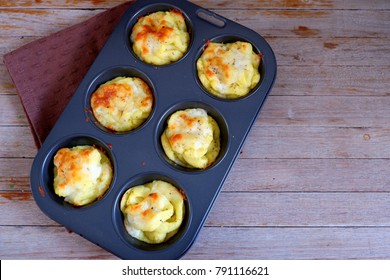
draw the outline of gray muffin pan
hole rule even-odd
[[[194,242],[235,160],[273,85],[276,75],[276,62],[274,54],[267,42],[257,33],[245,27],[186,1],[165,0],[161,1],[136,1],[125,13],[87,73],[62,114],[40,149],[33,163],[31,174],[31,188],[36,203],[47,216],[90,241],[123,259],[177,259],[183,256]],[[165,243],[152,245],[136,240],[127,233],[123,224],[123,217],[119,207],[122,194],[131,187],[155,180],[160,179],[170,182],[185,194],[186,215],[182,225],[177,234]],[[197,76],[196,62],[208,40],[219,42],[247,41],[253,45],[255,52],[263,54],[260,68],[261,80],[248,96],[235,100],[223,100],[209,94],[202,86]],[[97,146],[104,150],[113,164],[114,178],[109,189],[101,199],[84,207],[74,207],[55,194],[53,187],[53,157],[60,148],[86,144]],[[217,122],[221,130],[221,151],[215,163],[206,170],[190,170],[177,166],[166,157],[161,146],[160,139],[168,118],[176,110],[195,107],[204,108]],[[152,113],[145,123],[138,128],[128,133],[114,133],[99,126],[91,113],[89,100],[91,95],[99,85],[118,76],[133,76],[140,77],[147,82],[153,92],[154,102]],[[176,62],[165,66],[153,66],[139,60],[132,50],[129,39],[132,27],[139,17],[153,12],[174,9],[180,10],[185,17],[190,36],[190,46],[184,57]]]

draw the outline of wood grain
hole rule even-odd
[[[388,227],[373,228],[369,227],[357,228],[292,228],[288,227],[276,228],[235,228],[205,227],[200,233],[198,238],[183,259],[290,259],[361,259],[363,255],[367,259],[388,259],[390,250],[388,241],[390,237],[390,232]],[[74,233],[69,233],[64,227],[30,227],[10,226],[2,228],[2,235],[0,235],[0,241],[3,246],[2,259],[118,259],[104,250]],[[26,236],[30,237],[30,241],[26,241]]]
[[[302,66],[286,65],[278,70],[277,79],[270,96],[278,95],[281,96],[300,96],[304,95],[313,96],[390,96],[390,67],[384,66],[324,66],[310,65]],[[17,94],[11,79],[4,65],[0,64],[0,94]],[[0,46],[2,45],[0,40]]]
[[[225,9],[249,10],[258,9],[297,9],[301,10],[306,9],[319,9],[323,10],[334,9],[354,9],[375,10],[379,10],[388,8],[388,2],[385,0],[376,0],[369,2],[362,0],[350,1],[314,0],[310,1],[302,0],[283,0],[279,1],[269,0],[260,1],[254,0],[249,0],[240,2],[236,1],[210,0],[192,0],[193,3],[209,9],[216,9],[220,10]],[[82,8],[97,9],[108,8],[127,2],[122,0],[68,0],[46,1],[36,1],[26,0],[14,1],[0,0],[0,7],[7,8],[11,7],[26,8],[44,8],[51,9],[55,8],[68,9],[84,9]]]
[[[189,259],[280,259],[353,259],[361,259],[363,255],[365,259],[387,259],[390,257],[389,250],[389,227],[338,228],[312,228],[308,227],[300,228],[293,228],[287,227],[279,228],[223,228],[223,237],[221,237],[222,228],[214,227],[210,228],[206,227],[200,234],[198,240],[184,258]],[[209,250],[214,252],[212,256],[208,255]]]
[[[390,128],[340,127],[330,127],[312,126],[308,127],[302,126],[286,126],[282,127],[274,126],[267,126],[265,127],[257,127],[250,133],[241,153],[240,158],[251,158],[255,159],[262,158],[266,159],[273,158],[356,158],[389,158],[390,154],[390,148],[388,144],[390,141]]]
[[[370,37],[375,38],[388,35],[389,31],[387,27],[390,23],[390,11],[332,10],[327,11],[309,10],[259,10],[255,9],[251,10],[232,10],[224,9],[217,11],[220,15],[237,22],[255,31],[264,36],[271,37],[297,37],[301,38],[310,37]],[[87,19],[100,12],[99,10],[80,10],[54,9],[50,10],[40,9],[7,9],[5,14],[0,8],[4,21],[0,26],[0,36],[15,36],[16,33],[19,36],[42,36]],[[29,23],[26,27],[26,21]]]
[[[389,214],[390,189],[390,43],[390,1],[292,0],[238,1],[194,0],[193,2],[255,30],[266,38],[275,52],[278,64],[278,71],[276,83],[222,189],[199,237],[183,259],[390,259],[390,218]],[[4,65],[0,62],[0,211],[0,259],[118,259],[115,256],[51,220],[41,212],[32,197],[29,180],[31,167],[36,151],[28,123],[15,87]],[[0,55],[4,54],[77,23],[126,1],[61,0],[57,1],[0,1]]]
[[[232,192],[388,192],[390,184],[390,179],[388,175],[390,168],[390,159],[280,159],[258,159],[254,160],[250,159],[239,158],[235,164],[222,190]]]
[[[20,100],[18,96],[16,95],[0,95],[0,103],[2,107],[0,111],[0,125],[28,125],[28,121]]]
[[[377,193],[311,193],[307,192],[287,193],[264,193],[235,191],[237,192],[224,192],[220,194],[206,223],[207,226],[255,227],[320,226],[365,226],[369,227],[378,226],[390,227],[390,216],[381,213],[389,213],[390,209],[389,201],[390,193],[381,192]],[[34,225],[47,226],[56,225],[56,223],[40,213],[30,192],[23,193],[0,192],[0,212],[7,210],[9,214],[0,217],[0,224],[16,226],[21,225],[30,226]]]
[[[30,181],[29,183],[30,175],[30,171],[32,164],[32,159],[20,158],[0,158],[0,191],[13,192],[30,192]]]
[[[35,157],[37,150],[34,143],[31,132],[29,127],[25,126],[0,126],[0,141],[2,144],[0,148],[0,158],[21,158],[26,157],[28,158]]]
[[[63,227],[53,226],[48,227],[4,226],[1,228],[2,232],[0,238],[2,259],[88,259],[118,259],[103,249],[74,233],[70,232]],[[30,240],[26,242],[26,236]]]
[[[260,117],[257,120],[255,125],[268,126],[280,125],[297,126],[319,126],[342,127],[386,127],[389,121],[390,97],[352,96],[270,96],[265,105]]]
[[[390,170],[390,159],[257,159],[255,160],[251,159],[239,158],[235,164],[222,189],[222,192],[334,192],[387,192],[390,184],[390,179],[388,176],[388,170]],[[29,178],[33,158],[0,158],[0,191],[9,192],[30,192],[30,185]]]
[[[360,96],[270,96],[264,106],[261,116],[256,121],[255,126],[277,126],[281,125],[308,126],[361,127],[384,127],[388,124],[389,118],[390,98],[378,96],[374,98],[369,96],[364,97]],[[14,95],[0,95],[0,102],[2,105],[0,112],[0,125],[28,125],[28,121],[22,107],[18,96]]]
[[[315,66],[319,67],[328,66],[363,66],[388,67],[388,61],[383,57],[389,57],[390,53],[390,48],[387,39],[380,38],[327,38],[329,39],[308,37],[300,38],[270,38],[268,40],[276,55],[278,65],[283,67],[292,65],[304,67],[305,66]]]
[[[96,10],[53,10],[31,9],[9,9],[5,10],[0,9],[0,12],[2,16],[2,21],[0,25],[0,35],[3,36],[17,37],[34,35],[35,36],[44,36],[48,34],[53,33],[62,29],[81,22],[97,14],[102,11]]]
[[[293,64],[284,66],[278,68],[277,80],[270,95],[293,96],[300,95],[323,96],[321,95],[334,96],[390,96],[390,68],[386,66],[367,65],[363,66],[343,65],[336,65],[332,66],[324,65],[319,66],[315,65],[297,66]],[[278,57],[279,64],[282,59]]]
[[[390,157],[390,148],[388,144],[390,140],[390,128],[353,127],[293,126],[255,126],[250,133],[246,141],[239,157],[250,159],[291,158],[332,158],[373,158],[382,159]],[[36,148],[33,143],[29,128],[26,126],[0,126],[0,140],[2,144],[0,147],[0,157],[34,157],[36,153]]]

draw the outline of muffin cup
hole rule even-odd
[[[134,57],[134,58],[147,65],[154,67],[164,67],[176,63],[185,58],[189,51],[191,47],[193,39],[193,26],[190,18],[183,9],[179,8],[177,5],[168,3],[158,3],[156,4],[151,4],[144,7],[139,10],[131,19],[128,23],[126,27],[125,35],[125,39],[126,45],[129,51]],[[130,39],[131,33],[132,33],[132,29],[137,22],[139,18],[143,17],[156,12],[163,11],[172,11],[174,10],[179,11],[184,16],[185,24],[186,22],[187,31],[189,34],[190,40],[188,45],[187,50],[182,57],[177,60],[167,64],[161,65],[156,65],[152,64],[142,61],[134,51],[132,47],[132,43]]]
[[[43,164],[40,176],[41,178],[40,191],[49,197],[54,201],[60,205],[64,207],[68,207],[78,209],[90,207],[101,202],[109,191],[111,186],[115,183],[116,162],[112,153],[108,145],[104,143],[96,138],[91,136],[80,135],[78,136],[72,136],[62,139],[55,143],[47,154],[46,159]],[[53,186],[54,178],[54,157],[58,150],[62,148],[69,148],[86,145],[94,147],[102,151],[108,158],[110,160],[113,171],[113,178],[108,189],[101,197],[86,205],[82,206],[75,206],[69,203],[65,202],[63,197],[58,196],[54,191],[54,184]]]
[[[206,89],[200,80],[198,75],[196,63],[203,53],[204,50],[209,42],[220,43],[226,44],[227,43],[233,43],[239,41],[246,42],[251,44],[253,48],[253,52],[257,54],[262,54],[262,53],[255,44],[251,42],[251,40],[242,36],[231,34],[225,34],[211,38],[202,45],[198,50],[196,56],[196,60],[194,64],[194,73],[196,73],[194,80],[195,79],[198,85],[204,92],[212,97],[223,101],[232,102],[241,100],[246,98],[252,94],[257,91],[261,84],[263,79],[263,75],[265,74],[265,70],[264,65],[261,59],[260,64],[258,70],[260,74],[260,79],[256,86],[249,91],[246,95],[236,98],[225,98],[219,97],[208,91],[207,87]]]
[[[147,124],[148,120],[153,116],[154,108],[154,104],[156,104],[156,90],[150,78],[144,73],[134,68],[128,66],[122,65],[124,66],[117,66],[108,68],[104,70],[95,77],[90,84],[86,92],[85,104],[84,107],[85,117],[85,121],[97,128],[107,133],[114,134],[125,134],[133,132]],[[134,77],[142,79],[149,87],[152,92],[153,98],[153,103],[152,110],[149,116],[142,124],[135,128],[131,130],[127,131],[114,131],[109,129],[100,124],[94,115],[91,105],[91,97],[94,92],[99,88],[99,86],[118,77]]]
[[[146,173],[144,174],[140,174],[129,180],[120,190],[115,201],[113,213],[113,217],[114,225],[121,240],[128,246],[136,248],[141,250],[148,251],[162,250],[171,246],[182,238],[186,233],[189,227],[192,213],[190,201],[188,199],[183,188],[173,179],[164,175],[156,173]],[[166,241],[158,244],[149,244],[132,237],[126,230],[124,223],[124,216],[120,208],[121,200],[125,192],[133,187],[146,184],[155,180],[160,180],[171,184],[179,190],[183,194],[185,210],[183,221],[177,233]]]
[[[183,172],[203,172],[207,170],[211,169],[215,166],[222,160],[228,149],[229,139],[228,125],[222,114],[216,109],[210,105],[202,102],[196,101],[186,101],[174,105],[165,112],[160,119],[155,134],[155,144],[157,152],[163,160],[167,162],[172,167]],[[170,116],[177,111],[182,110],[189,109],[192,108],[200,108],[205,110],[209,116],[211,116],[217,123],[219,127],[220,131],[220,151],[217,157],[213,163],[205,169],[189,168],[181,166],[169,159],[165,153],[161,143],[161,136],[166,128],[167,126],[167,122]]]

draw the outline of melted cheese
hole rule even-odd
[[[105,127],[113,131],[122,132],[129,131],[136,128],[144,122],[148,117],[152,109],[153,101],[153,96],[151,91],[147,84],[142,79],[135,77],[118,77],[100,86],[91,96],[91,107],[94,115],[98,122]]]
[[[260,64],[261,56],[253,52],[251,43],[237,41],[233,43],[217,43],[209,42],[201,56],[197,62],[198,77],[203,85],[210,93],[222,98],[231,99],[238,98],[246,95],[257,85],[260,80],[260,74],[258,69]]]
[[[122,198],[120,207],[124,217],[124,224],[127,231],[130,235],[144,242],[154,244],[165,242],[175,234],[179,229],[184,217],[184,202],[182,194],[172,185],[166,182],[160,180],[156,180],[150,183],[133,187],[126,191]]]
[[[90,146],[78,146],[71,148],[62,148],[58,150],[54,158],[54,189],[56,194],[64,198],[65,201],[74,205],[79,206],[85,205],[97,199],[103,195],[109,187],[112,179],[112,173],[113,173],[110,161],[102,151]]]
[[[178,10],[173,10],[168,12],[159,11],[140,18],[134,26],[130,38],[133,45],[133,50],[141,60],[154,65],[164,65],[176,61],[182,57],[187,50],[190,40],[185,21],[183,15]]]
[[[199,108],[189,109],[176,112],[170,116],[167,127],[161,137],[162,145],[167,157],[179,165],[189,168],[196,168],[203,169],[209,166],[214,162],[220,151],[220,131],[218,125],[214,119],[208,115],[206,111]]]

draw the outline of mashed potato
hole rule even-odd
[[[218,125],[214,119],[208,115],[205,109],[195,108],[178,111],[170,116],[167,127],[161,137],[162,146],[168,158],[182,167],[203,169],[208,167],[214,162],[218,155],[220,150],[220,131]]]
[[[153,182],[133,187],[125,192],[121,200],[120,209],[124,216],[124,224],[127,231],[130,235],[139,240],[152,244],[158,244],[166,241],[176,234],[179,229],[184,217],[185,208],[183,196],[176,187],[166,182],[159,180]]]
[[[174,10],[170,11],[159,11],[140,18],[134,26],[131,34],[130,39],[133,44],[133,50],[141,60],[154,65],[164,65],[176,61],[182,57],[188,48],[190,38],[187,29],[184,17],[180,11]]]
[[[142,79],[135,77],[118,77],[102,85],[91,95],[91,106],[94,116],[101,125],[113,131],[120,132],[124,132],[132,130],[141,125],[149,116],[151,112],[153,103],[153,96],[151,91],[147,84]]]
[[[242,97],[246,95],[257,85],[260,80],[259,66],[261,59],[261,55],[254,53],[251,44],[246,42],[237,41],[233,43],[217,43],[209,42],[197,62],[198,77],[205,88],[212,94],[222,98],[233,99]]]
[[[76,146],[72,148],[62,148],[58,150],[54,158],[54,190],[57,195],[63,197],[65,201],[76,206],[82,206],[94,201],[102,196],[106,191],[108,189],[113,177],[113,170],[110,161],[104,153],[98,149],[90,146]]]

